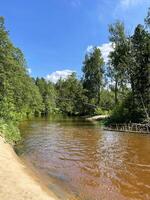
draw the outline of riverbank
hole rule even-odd
[[[18,200],[58,200],[58,198],[52,193],[54,192],[47,191],[43,184],[41,185],[39,180],[28,172],[28,169],[22,164],[11,146],[5,142],[5,141],[0,135],[0,187],[0,199],[5,200],[13,200],[11,199]]]

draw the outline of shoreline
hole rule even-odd
[[[36,182],[38,181],[41,186],[44,186],[44,190],[46,190],[49,194],[52,191],[55,196],[56,196],[58,200],[81,200],[79,197],[72,192],[72,188],[65,184],[66,183],[51,174],[47,177],[40,169],[36,169],[34,165],[32,164],[27,160],[21,157],[21,159],[16,153],[16,155],[21,162],[27,167],[27,170],[32,177],[33,178],[34,178]]]
[[[29,199],[36,200],[61,200],[54,193],[53,191],[49,190],[39,178],[35,175],[33,171],[26,167],[21,161],[10,144],[6,143],[5,139],[0,136],[0,164],[1,162],[0,169],[0,199],[7,200],[13,200],[11,199],[20,200],[31,200]]]
[[[85,119],[89,121],[100,121],[108,118],[110,116],[108,115],[93,115],[95,116],[86,117]]]

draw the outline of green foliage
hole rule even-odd
[[[40,93],[42,97],[43,108],[42,109],[42,114],[46,115],[51,114],[52,114],[58,111],[58,109],[56,109],[56,91],[54,85],[50,82],[47,81],[43,78],[37,78],[35,82],[37,86],[39,89]]]
[[[6,123],[5,121],[1,119],[0,122],[0,134],[7,139],[6,140],[6,141],[12,144],[14,144],[20,141],[21,137],[19,130],[16,125],[12,122],[10,122]]]
[[[149,27],[150,29],[150,8],[149,6],[147,17],[146,16],[145,21],[146,27]]]
[[[144,26],[140,25],[138,25],[135,29],[135,31],[132,37],[132,54],[134,58],[134,62],[133,62],[131,74],[132,82],[132,91],[134,95],[134,100],[136,105],[137,104],[145,113],[145,117],[148,118],[149,118],[150,114],[150,33],[146,30],[145,30]]]
[[[103,85],[104,66],[104,61],[102,57],[100,49],[96,48],[94,48],[92,52],[89,54],[85,56],[85,60],[83,64],[83,68],[82,70],[84,74],[83,77],[83,86],[85,90],[86,88],[86,95],[88,98],[90,103],[94,102],[94,104],[99,105],[100,101],[100,95],[101,89]]]
[[[70,115],[82,115],[86,113],[86,108],[87,98],[85,95],[85,90],[84,90],[81,82],[76,78],[76,74],[74,72],[73,74],[69,76],[66,80],[59,80],[57,84],[56,83],[57,94],[58,92],[57,101],[57,107],[64,113],[66,113]]]
[[[133,122],[139,122],[144,120],[144,114],[140,108],[141,107],[135,107],[132,94],[128,94],[128,96],[121,102],[117,105],[115,107],[112,112],[111,117],[109,120],[109,123],[116,123]]]
[[[109,111],[105,110],[104,110],[100,107],[99,107],[95,109],[95,113],[93,114],[98,115],[108,115],[109,113]]]
[[[9,39],[8,33],[5,29],[4,24],[4,19],[0,17],[0,105],[1,109],[0,113],[0,117],[8,121],[9,120],[16,120],[16,119],[21,117],[21,118],[27,114],[34,113],[35,111],[40,109],[41,103],[41,97],[38,89],[31,78],[29,76],[26,69],[26,63],[23,54],[20,49],[17,48],[13,46],[13,45]]]
[[[128,78],[126,60],[127,42],[127,37],[126,39],[124,24],[119,21],[118,21],[114,24],[109,26],[110,37],[110,41],[111,41],[114,48],[115,49],[111,52],[110,53],[109,58],[110,58],[109,62],[109,66],[108,70],[110,78],[111,78],[112,82],[114,82],[115,101],[115,104],[117,104],[119,100],[118,97],[120,90],[123,94],[124,90],[125,87],[126,89],[126,86],[125,86],[128,82]]]
[[[113,86],[115,94],[115,98],[116,106],[113,112],[112,117],[113,121],[117,120],[124,121],[128,120],[135,121],[141,121],[148,120],[150,115],[150,34],[144,26],[139,24],[136,28],[133,35],[127,37],[124,32],[125,32],[123,24],[119,22],[115,24],[110,26],[110,39],[113,43],[114,51],[110,53],[110,57],[109,76],[114,82],[114,86]],[[149,11],[144,23],[149,24]],[[131,91],[132,101],[129,102],[129,96],[127,95],[129,91]],[[120,93],[124,94],[119,100]],[[125,103],[128,102],[128,104]]]
[[[31,77],[29,77],[26,67],[26,63],[25,59],[21,50],[15,47],[10,40],[8,33],[5,28],[4,23],[4,18],[0,16],[0,119],[5,122],[1,123],[6,125],[4,127],[3,124],[0,128],[3,132],[4,129],[5,135],[9,141],[12,138],[13,141],[17,141],[19,138],[19,132],[17,128],[15,128],[14,122],[18,121],[31,114],[33,114],[37,111],[41,110],[42,99],[40,95],[39,91]],[[16,135],[15,133],[16,130]]]
[[[139,24],[136,28],[132,36],[126,36],[124,24],[118,21],[115,23],[109,26],[110,37],[109,38],[114,50],[110,53],[108,67],[105,65],[105,71],[104,68],[104,61],[99,48],[94,48],[91,53],[85,56],[85,60],[83,64],[83,76],[82,80],[78,80],[75,73],[74,73],[65,80],[60,80],[55,84],[47,81],[43,78],[38,78],[35,80],[29,76],[27,69],[27,65],[22,51],[14,46],[10,39],[4,24],[4,18],[0,16],[0,131],[8,139],[6,140],[16,142],[21,138],[17,127],[17,122],[22,119],[29,116],[42,114],[47,115],[57,113],[61,113],[71,115],[81,115],[94,114],[101,115],[110,113],[111,110],[113,112],[109,121],[114,122],[135,122],[148,120],[150,115],[150,34],[149,30],[150,14],[150,9],[146,18],[145,19],[145,27]],[[107,85],[103,86],[106,79],[108,80]]]
[[[109,111],[113,109],[115,105],[114,96],[114,92],[109,89],[110,90],[106,89],[102,89],[101,94],[101,98],[100,105],[99,105],[103,111],[104,110]]]

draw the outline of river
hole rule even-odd
[[[38,171],[40,175],[44,177],[49,188],[58,191],[54,185],[58,185],[68,191],[70,191],[77,197],[82,200],[150,200],[150,135],[143,134],[125,133],[103,131],[99,123],[73,118],[62,118],[55,117],[47,119],[36,119],[24,122],[19,126],[24,139],[22,144],[18,145],[16,149],[21,159],[25,162],[31,165]],[[64,194],[61,192],[60,196]]]

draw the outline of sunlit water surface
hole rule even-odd
[[[84,200],[138,200],[150,200],[150,135],[134,134],[122,133],[106,131],[101,130],[99,123],[94,123],[77,119],[59,119],[56,118],[52,119],[38,119],[24,122],[20,127],[22,133],[24,137],[24,142],[16,148],[20,156],[25,162],[30,163],[45,176],[48,180],[52,177],[59,180],[60,185],[68,187],[75,195]]]

